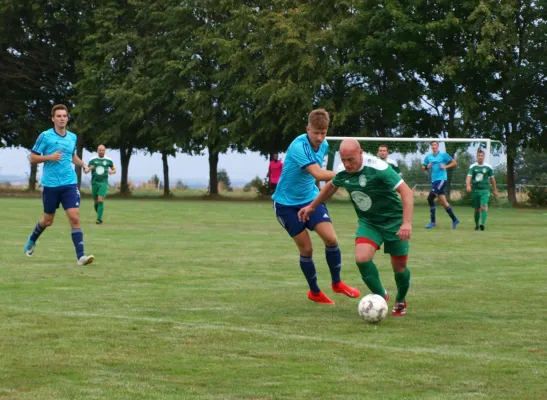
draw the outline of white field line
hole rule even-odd
[[[547,360],[532,360],[525,358],[498,356],[490,354],[483,354],[475,352],[467,352],[455,351],[444,348],[403,347],[386,346],[341,339],[295,334],[284,333],[271,330],[224,325],[220,325],[201,323],[183,322],[162,318],[121,315],[111,315],[94,313],[82,312],[42,310],[29,308],[7,307],[3,310],[8,310],[43,315],[85,318],[102,318],[132,321],[138,321],[154,323],[168,324],[215,331],[228,331],[245,333],[291,340],[332,343],[360,348],[387,351],[399,353],[427,354],[429,355],[447,357],[457,357],[466,359],[488,361],[502,361],[525,364],[547,365]]]

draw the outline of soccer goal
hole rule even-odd
[[[407,138],[352,137],[360,142],[362,148],[366,154],[378,157],[379,146],[387,146],[390,159],[397,163],[403,178],[414,191],[416,197],[427,197],[431,184],[429,173],[423,172],[421,168],[424,158],[431,150],[431,143],[435,141],[439,143],[439,151],[447,153],[457,160],[457,166],[447,170],[448,176],[448,188],[452,200],[458,200],[465,196],[465,182],[469,166],[476,162],[477,150],[482,149],[485,154],[485,163],[489,164],[494,170],[500,192],[505,191],[506,156],[501,142],[488,139],[461,139]],[[340,163],[339,152],[340,142],[347,137],[326,137],[329,144],[329,154],[325,161],[324,167],[330,170],[335,169]]]

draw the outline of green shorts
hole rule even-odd
[[[106,183],[92,183],[92,195],[94,200],[96,200],[99,196],[105,198],[107,194],[108,188],[108,184]]]
[[[356,233],[356,238],[366,238],[377,244],[379,249],[385,241],[384,252],[393,256],[404,256],[408,255],[409,249],[409,242],[400,240],[397,234],[402,224],[402,220],[389,220],[384,223],[373,222],[373,223],[359,219],[358,226]]]
[[[487,206],[489,202],[489,198],[490,194],[489,190],[473,190],[472,193],[472,207],[475,208],[479,208],[482,206]]]

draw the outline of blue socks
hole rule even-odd
[[[319,293],[320,289],[317,283],[317,275],[315,266],[313,261],[311,257],[305,257],[301,255],[300,258],[300,266],[305,277],[307,281],[311,291],[315,293]]]
[[[447,213],[454,222],[457,219],[452,210],[451,206],[450,205],[446,208],[445,209]]]
[[[31,235],[30,236],[29,240],[33,241],[31,242],[36,242],[39,237],[43,232],[46,228],[47,227],[41,227],[39,223],[38,221]]]
[[[431,222],[436,222],[436,215],[435,217],[436,212],[436,208],[433,204],[433,206],[430,206],[430,212]]]
[[[84,247],[83,234],[82,229],[78,228],[76,229],[72,229],[72,239],[76,252],[77,257],[78,261],[83,255],[84,257]]]
[[[330,270],[332,281],[332,283],[337,283],[341,281],[340,275],[341,269],[341,253],[338,245],[329,247],[328,245],[325,249],[326,260]]]

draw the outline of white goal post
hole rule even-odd
[[[416,143],[423,142],[454,143],[460,143],[479,144],[484,144],[485,158],[485,163],[491,164],[492,143],[499,144],[500,148],[502,144],[501,142],[489,139],[459,138],[411,138],[377,137],[343,137],[327,136],[326,139],[329,143],[336,142],[341,142],[342,140],[350,138],[355,139],[361,142],[375,142],[379,145],[383,143],[392,142],[414,142]],[[336,147],[336,151],[339,149],[339,143]]]

